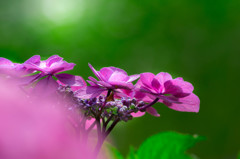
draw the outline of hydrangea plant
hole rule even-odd
[[[72,70],[76,64],[65,62],[61,56],[54,55],[45,60],[41,60],[40,55],[36,55],[21,64],[14,63],[9,60],[4,58],[0,58],[0,77],[4,79],[16,81],[20,88],[26,92],[28,96],[46,96],[57,95],[59,101],[65,101],[65,107],[69,112],[69,118],[75,130],[83,140],[87,141],[88,135],[95,127],[97,131],[98,139],[94,151],[95,155],[98,154],[104,141],[118,123],[122,121],[126,122],[136,117],[143,116],[146,112],[154,116],[160,116],[154,106],[157,102],[165,105],[169,108],[177,111],[188,112],[199,112],[200,99],[193,92],[194,88],[191,83],[184,81],[182,77],[173,78],[169,73],[161,72],[156,75],[148,72],[139,74],[129,75],[122,69],[114,67],[103,67],[98,71],[89,63],[90,69],[97,78],[90,76],[87,81],[89,86],[81,76],[62,73],[64,71]],[[134,80],[136,84],[133,84]]]

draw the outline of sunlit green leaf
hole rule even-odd
[[[138,159],[189,159],[193,157],[190,157],[186,152],[186,150],[190,148],[196,144],[199,141],[203,140],[204,138],[200,136],[194,135],[187,135],[181,134],[174,132],[164,132],[153,136],[149,138],[142,144],[137,152]]]

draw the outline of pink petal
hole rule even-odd
[[[192,93],[191,95],[190,93],[190,95],[183,98],[178,98],[178,101],[176,102],[164,100],[164,102],[163,103],[167,105],[169,108],[177,111],[190,112],[199,112],[200,105],[200,101],[198,97],[197,95],[196,97],[196,95]]]
[[[98,84],[104,87],[111,88],[112,88],[112,84],[111,86],[109,83],[102,81],[97,81],[97,85]]]
[[[133,89],[134,87],[135,86],[131,83],[121,82],[109,82],[112,86],[113,87],[123,89]]]
[[[183,78],[182,77],[178,77],[174,79],[182,80],[183,82]]]
[[[152,88],[152,87],[151,83],[153,79],[155,76],[154,74],[150,73],[143,73],[141,74],[140,75],[140,79],[143,85],[145,85],[147,87]]]
[[[121,73],[123,72],[118,72],[116,71],[112,73],[108,80],[108,82],[118,82],[116,81],[126,82],[130,79],[129,78],[126,74]]]
[[[141,86],[140,88],[136,88],[136,90],[140,91],[140,92],[152,94],[152,93],[156,93],[156,91],[155,90],[145,86]]]
[[[40,55],[35,55],[33,56],[24,62],[24,64],[26,64],[31,63],[36,64],[40,63],[40,57],[41,59]]]
[[[140,117],[146,114],[145,113],[145,112],[138,111],[137,113],[134,112],[130,114],[134,117]]]
[[[164,72],[161,72],[157,74],[155,78],[158,80],[161,85],[163,85],[166,81],[171,80],[172,80],[172,76],[168,73]]]
[[[129,78],[126,72],[123,70],[119,68],[113,67],[106,67],[102,68],[99,72],[100,77],[101,75],[102,80],[107,81],[111,81],[122,80],[127,81]]]
[[[50,72],[53,74],[54,74],[65,71],[70,70],[72,70],[76,64],[72,63],[68,63],[64,61],[60,64],[56,65],[52,67],[51,68]]]
[[[7,74],[11,74],[12,75],[16,74],[15,70],[14,69],[14,62],[13,64],[10,60],[0,57],[0,73]]]
[[[99,72],[99,76],[102,76],[100,77],[101,79],[101,80],[105,81],[105,82],[109,80],[110,76],[112,75],[114,71],[109,67],[106,67],[102,68]]]
[[[156,99],[156,96],[150,94],[146,94],[146,96],[145,96],[140,100],[145,102],[148,103],[154,102],[152,101]]]
[[[31,63],[25,63],[22,65],[28,69],[35,70],[36,71],[45,72],[45,70],[44,69],[39,67],[38,65]]]
[[[126,82],[132,82],[138,79],[140,76],[139,74],[135,74],[137,75],[133,75],[129,76],[129,80]]]
[[[134,90],[134,96],[137,100],[141,100],[146,97],[146,93],[141,92],[136,90]]]
[[[14,66],[14,64],[9,60],[5,58],[0,57],[0,66],[4,65],[7,66]]]
[[[18,81],[20,85],[27,85],[32,83],[36,81],[41,78],[42,78],[41,74],[39,74],[41,73],[29,76],[25,76],[19,79],[19,81]]]
[[[97,81],[94,77],[90,76],[89,75],[88,79],[95,83],[97,83]]]
[[[85,99],[93,98],[98,96],[103,92],[107,90],[105,89],[93,86],[87,86],[85,87],[84,87],[76,91],[75,94],[77,97]]]
[[[55,63],[59,62],[63,60],[63,58],[57,55],[54,55],[50,57],[46,60],[46,66],[49,67],[54,63]]]
[[[90,64],[88,64],[90,68],[98,79],[100,80],[104,80],[100,77],[98,70],[97,72],[94,67],[89,63]]]
[[[97,84],[91,81],[87,80],[88,83],[92,86],[99,86]]]
[[[59,81],[65,84],[72,86],[79,86],[83,87],[81,86],[86,86],[86,82],[84,80],[81,76],[76,76],[64,73],[63,74],[59,74],[55,75],[58,79]]]
[[[158,117],[160,117],[160,113],[159,115],[157,111],[155,108],[151,107],[150,107],[146,109],[147,112],[152,115]]]
[[[155,78],[154,77],[151,83],[152,88],[158,93],[162,93],[159,91],[161,85],[157,79]]]
[[[125,71],[122,69],[114,67],[108,67],[114,72],[118,72],[124,75],[127,75],[126,71]]]
[[[170,80],[164,83],[165,91],[164,93],[167,94],[171,94],[177,97],[184,97],[190,94],[194,89],[194,88],[191,83],[177,79],[173,79],[175,80]]]

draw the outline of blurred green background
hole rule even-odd
[[[160,119],[149,115],[135,119],[127,123],[121,123],[113,132],[112,136],[115,144],[123,154],[127,153],[130,145],[137,147],[148,137],[162,131],[171,130],[184,133],[199,134],[207,137],[206,141],[200,143],[190,151],[203,159],[228,159],[235,158],[240,148],[240,112],[239,95],[240,43],[240,0],[113,0],[0,0],[0,56],[8,58],[16,62],[22,62],[34,54],[40,54],[43,58],[54,54],[58,54],[64,57],[66,61],[78,64],[72,72],[86,78],[93,74],[88,67],[88,61],[98,69],[105,66],[116,66],[124,69],[130,74],[145,72],[157,73],[161,71],[169,72],[175,77],[179,76],[192,83],[195,87],[194,92],[200,97],[201,103],[199,114],[178,112],[169,109],[160,103],[155,106],[161,115]]]

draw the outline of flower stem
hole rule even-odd
[[[96,158],[100,150],[103,143],[102,133],[101,128],[100,119],[98,116],[96,119],[97,128],[98,138],[97,144],[95,148],[94,153],[94,154]]]
[[[103,138],[105,139],[110,133],[116,125],[120,120],[121,119],[117,118],[108,129],[105,134]]]
[[[98,141],[96,146],[94,152],[95,157],[97,157],[98,153],[99,153],[102,146],[104,142],[104,141],[110,133],[120,120],[121,119],[117,118],[108,129],[105,133],[105,131],[101,132],[101,128],[100,125],[101,127],[100,123],[100,119],[98,123],[97,121],[97,127],[99,124],[98,133]],[[107,128],[103,125],[104,128],[102,129],[104,130]]]
[[[106,128],[108,124],[114,116],[113,113],[107,120],[104,125]]]
[[[140,111],[146,111],[146,109],[150,107],[156,103],[158,102],[159,98],[156,98],[154,101],[144,106],[139,108]]]

